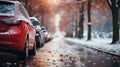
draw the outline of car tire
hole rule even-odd
[[[28,47],[28,43],[29,43],[28,39],[26,39],[25,44],[24,50],[22,52],[18,52],[18,60],[21,60],[19,61],[23,60],[27,60],[29,58]]]
[[[23,56],[22,56],[24,60],[25,58],[25,60],[29,58],[29,55],[28,44],[29,43],[28,38],[25,43],[25,47],[23,53],[22,52]]]
[[[43,42],[40,46],[41,47],[45,46],[44,45]]]
[[[40,48],[41,44],[40,41],[41,39],[39,35],[37,38],[36,36],[36,47],[39,48]]]
[[[37,55],[36,54],[36,43],[35,41],[33,49],[29,51],[29,56]]]

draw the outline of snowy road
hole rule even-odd
[[[30,59],[29,60],[29,67],[120,67],[120,58],[116,57],[114,57],[110,55],[100,52],[93,50],[89,48],[87,48],[83,46],[81,46],[81,45],[70,41],[64,40],[65,39],[61,37],[59,38],[54,38],[50,43],[49,41],[46,45],[45,43],[45,46],[40,49],[38,49],[37,53],[38,54]]]

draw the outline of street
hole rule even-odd
[[[0,0],[0,67],[120,67],[120,0]]]
[[[46,44],[41,48],[37,50],[37,52],[36,56],[30,58],[28,63],[29,65],[29,67],[120,67],[120,58],[115,56],[112,56],[108,54],[94,50],[86,47],[82,46],[79,44],[69,41],[66,40],[62,37],[57,37],[59,38],[55,38],[51,41]]]

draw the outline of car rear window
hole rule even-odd
[[[0,16],[14,16],[15,14],[15,4],[13,3],[6,2],[0,1]]]

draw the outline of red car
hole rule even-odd
[[[35,38],[35,34],[36,34],[35,30],[30,22],[29,17],[27,12],[21,3],[17,1],[0,1],[0,52],[9,52],[17,54],[19,58],[23,59],[27,59],[30,53],[30,55],[35,55],[36,51]]]

